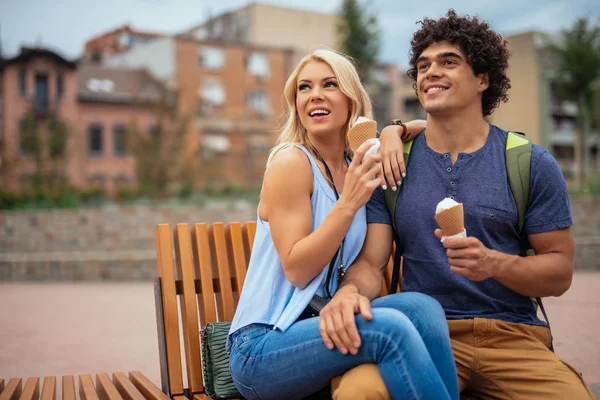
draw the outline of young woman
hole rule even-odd
[[[319,50],[303,58],[286,83],[285,92],[289,116],[279,140],[268,160],[258,212],[257,230],[248,272],[228,339],[231,373],[241,394],[248,399],[300,399],[327,387],[331,379],[360,364],[376,363],[392,399],[457,399],[456,382],[445,382],[444,377],[456,380],[456,372],[444,314],[439,304],[432,298],[415,293],[404,293],[375,300],[371,305],[368,298],[349,316],[356,322],[357,332],[352,345],[348,346],[348,338],[327,335],[328,325],[318,317],[307,317],[307,307],[315,295],[328,300],[334,296],[346,272],[361,251],[366,234],[365,204],[377,186],[384,185],[380,154],[373,154],[363,158],[370,145],[365,143],[352,155],[348,154],[347,129],[361,116],[372,117],[370,100],[360,81],[353,64],[344,56],[329,50]],[[408,126],[411,134],[415,135],[424,127],[419,123]]]

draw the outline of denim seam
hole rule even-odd
[[[243,359],[248,360],[258,360],[263,359],[267,360],[272,357],[279,357],[283,355],[285,357],[287,352],[295,352],[303,347],[306,347],[315,343],[322,342],[322,338],[318,338],[307,342],[304,342],[298,345],[266,354],[262,354],[249,356],[245,356],[238,351],[238,355],[242,357]],[[263,336],[256,338],[251,341],[255,342],[254,341],[262,339],[264,335]],[[245,347],[252,345],[252,343],[247,343]]]
[[[372,332],[368,331],[360,332],[364,335],[371,335],[380,338],[382,338],[389,342],[393,348],[392,351],[394,351],[397,357],[400,361],[402,368],[402,377],[404,381],[408,383],[407,385],[410,389],[413,398],[418,399],[416,391],[411,381],[407,377],[407,373],[406,373],[408,369],[404,359],[401,354],[398,350],[398,346],[396,345],[396,341],[392,340],[384,334],[379,332]],[[379,365],[379,363],[376,364]]]

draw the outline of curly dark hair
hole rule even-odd
[[[510,81],[506,74],[509,55],[505,40],[497,33],[490,28],[488,24],[477,17],[463,16],[458,16],[454,10],[450,9],[445,16],[437,20],[426,18],[419,22],[422,26],[413,36],[411,41],[410,62],[411,67],[408,71],[408,76],[415,81],[413,87],[416,92],[417,67],[416,62],[426,48],[435,43],[446,41],[459,47],[466,56],[468,62],[471,66],[475,75],[485,73],[489,74],[489,88],[483,93],[482,102],[483,117],[491,115],[500,102],[506,102],[508,98],[507,93],[511,86]]]

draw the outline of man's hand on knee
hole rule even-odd
[[[372,320],[372,315],[370,302],[368,298],[359,294],[357,289],[351,284],[340,289],[329,303],[320,313],[320,332],[327,348],[332,350],[336,348],[343,354],[347,354],[348,350],[352,354],[357,354],[361,341],[356,325],[355,314],[360,313],[366,320]]]

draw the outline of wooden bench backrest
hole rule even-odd
[[[155,283],[155,290],[162,390],[174,399],[200,399],[204,389],[201,364],[199,331],[206,323],[232,320],[245,277],[256,230],[256,222],[248,222],[243,225],[234,222],[227,225],[215,223],[209,226],[203,223],[196,224],[191,228],[186,224],[177,224],[171,233],[170,225],[161,224],[156,227],[156,245],[159,277]],[[382,286],[382,295],[388,294],[393,262],[390,257]],[[187,380],[184,384],[182,351],[184,355]]]

